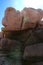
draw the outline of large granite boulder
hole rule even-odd
[[[37,10],[33,8],[24,8],[21,12],[22,17],[23,15],[23,20],[22,29],[34,28],[35,27],[37,22],[39,22],[39,14]]]
[[[16,64],[17,65],[22,65],[22,62],[23,64],[24,65],[30,65],[28,64],[32,65],[33,62],[33,65],[35,64],[38,65],[36,64],[40,65],[38,64],[43,64],[43,49],[42,51],[43,47],[43,29],[38,29],[38,28],[41,23],[41,26],[43,26],[42,23],[42,15],[39,11],[39,10],[32,8],[24,8],[21,12],[16,10],[15,8],[10,7],[6,9],[5,12],[4,19],[3,17],[2,23],[4,26],[4,28],[2,29],[4,36],[4,38],[2,38],[0,44],[1,42],[1,48],[3,51],[2,55],[3,54],[5,54],[3,53],[7,54],[7,57],[9,60],[12,59],[11,61],[14,61],[12,62],[8,61],[13,65],[12,63]],[[41,11],[42,13],[42,10]],[[22,61],[23,59],[23,62]],[[39,63],[40,62],[42,63]]]
[[[37,57],[35,56],[40,57],[42,56],[43,58],[43,43],[36,43],[38,44],[33,44],[29,45],[28,43],[28,47],[27,45],[24,52],[26,52],[24,54],[24,58],[26,58],[26,56],[29,60],[29,57]]]
[[[10,65],[10,64],[14,65],[12,64],[21,65],[22,63],[22,45],[20,41],[16,40],[12,40],[7,38],[3,38],[3,40],[2,38],[0,42],[1,44],[0,54],[0,58],[1,60],[0,60],[2,63],[2,65],[4,61],[4,65],[6,64]],[[3,58],[4,58],[5,59],[3,59]],[[1,63],[0,62],[0,64],[1,64]],[[1,59],[1,58],[2,58],[2,59]]]
[[[10,7],[6,9],[5,12],[4,19],[3,17],[2,23],[5,27],[4,31],[5,30],[8,31],[6,30],[10,31],[8,30],[13,31],[22,30],[30,28],[34,28],[36,24],[39,20],[39,14],[37,10],[32,8],[24,8],[21,12],[14,9],[15,8]]]
[[[12,30],[10,31],[14,30],[12,31],[16,30],[20,30],[21,23],[21,19],[22,17],[20,15],[20,11],[18,11],[11,7],[7,8],[5,11],[5,15],[2,21],[2,23],[5,27],[6,30]]]
[[[40,20],[39,21],[39,28],[43,28],[43,10],[41,9],[37,9],[37,10],[39,13]]]

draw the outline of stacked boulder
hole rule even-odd
[[[15,10],[14,8],[10,7],[11,8],[7,8],[5,12],[5,15],[2,21],[2,24],[7,28],[5,29],[11,30],[15,30],[13,29],[18,30],[20,30],[21,20],[20,12]]]
[[[6,27],[6,31],[7,29],[12,31],[13,30],[17,31],[18,30],[22,30],[30,28],[34,28],[37,21],[39,21],[39,15],[38,11],[34,10],[36,9],[30,8],[24,8],[21,12],[16,10],[13,8],[10,7],[6,9],[4,19],[3,17],[2,24]],[[27,14],[27,12],[28,12],[28,13]],[[10,23],[11,23],[11,24],[10,25]],[[21,28],[20,29],[20,27],[21,27]]]
[[[3,29],[2,27],[2,30],[4,37],[2,38],[0,43],[3,51],[4,54],[5,52],[6,58],[4,59],[7,59],[8,64],[8,65],[12,64],[13,65],[13,64],[18,65],[30,65],[28,64],[33,65],[43,65],[43,16],[42,12],[43,14],[43,10],[39,9],[29,8],[24,8],[21,12],[15,9],[15,8],[10,7],[6,9],[5,12],[4,18],[2,19],[2,23],[4,27]],[[7,63],[5,64],[6,65]]]

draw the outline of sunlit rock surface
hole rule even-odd
[[[24,8],[21,12],[21,13],[24,18],[23,22],[22,29],[34,28],[36,24],[39,20],[39,15],[38,11],[34,10],[36,9],[30,8]]]
[[[14,31],[21,30],[22,30],[30,28],[34,28],[36,24],[39,20],[40,16],[39,18],[39,13],[36,9],[32,8],[24,8],[21,12],[16,10],[16,9],[10,7],[6,9],[5,12],[4,18],[2,19],[2,23],[5,27],[5,30],[11,30],[9,31],[14,30],[12,31],[16,30]]]
[[[4,19],[3,17],[2,24],[7,27],[4,27],[9,30],[20,30],[21,22],[21,20],[20,11],[18,11],[12,8],[8,8],[7,10],[6,8]]]

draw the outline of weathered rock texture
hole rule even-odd
[[[33,28],[34,28],[36,24],[39,20],[39,15],[38,11],[34,10],[36,9],[30,8],[24,8],[21,12],[21,13],[24,18],[23,22],[22,29]]]
[[[7,28],[5,29],[12,30],[20,30],[21,23],[21,19],[20,12],[16,10],[13,8],[7,8],[5,12],[5,15],[2,21],[2,24]]]
[[[37,9],[37,10],[39,13],[40,20],[39,23],[40,23],[39,28],[43,28],[43,10],[41,9]]]
[[[5,10],[5,15],[4,18],[3,17],[2,24],[5,26],[4,30],[8,31],[7,30],[10,30],[10,31],[24,30],[24,29],[28,29],[28,28],[34,28],[37,22],[39,22],[40,18],[42,18],[42,14],[40,13],[41,12],[35,9],[32,8],[25,8],[20,12],[20,11],[18,11],[11,7],[8,8]],[[42,11],[41,11],[42,12]],[[40,14],[41,14],[41,15]]]
[[[7,61],[8,63],[10,65],[10,64],[15,65],[13,64],[18,65],[43,65],[43,10],[39,9],[29,8],[24,8],[21,12],[16,10],[15,8],[10,7],[6,9],[5,12],[4,18],[2,19],[2,23],[4,26],[4,28],[2,28],[2,33],[3,31],[4,38],[2,38],[0,42],[1,46],[2,54],[5,54],[5,56],[4,56],[6,61],[5,62]],[[6,59],[7,57],[7,60]]]
[[[0,39],[3,38],[3,32],[0,32]]]

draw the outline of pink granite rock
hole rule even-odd
[[[20,30],[20,26],[21,26],[21,16],[20,16],[20,12],[12,8],[10,8],[10,7],[6,9],[5,14],[3,21],[2,21],[2,23],[4,26],[6,26],[5,28],[9,30]],[[7,26],[6,25],[7,25]]]
[[[39,25],[40,23],[39,28],[40,26],[41,25],[42,27],[43,25],[43,24],[41,20],[42,20],[43,16],[43,13],[42,15],[43,11],[39,9],[29,8],[24,8],[21,12],[15,9],[15,8],[10,7],[5,10],[5,15],[2,21],[2,23],[5,27],[4,30],[15,31],[22,30],[26,29],[33,28],[35,27],[37,22],[39,22]]]
[[[39,28],[43,28],[43,10],[41,9],[37,9],[37,10],[39,13],[39,19],[40,17],[39,22]]]
[[[22,29],[33,28],[35,27],[37,21],[38,23],[39,20],[39,15],[38,11],[35,10],[37,9],[29,8],[24,8],[21,12],[22,16],[24,17],[23,22]]]

